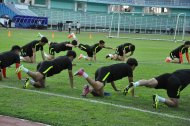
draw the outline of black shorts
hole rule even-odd
[[[2,62],[0,58],[0,71],[2,67]]]
[[[55,55],[55,51],[53,47],[50,45],[49,50],[49,54],[51,55]]]
[[[79,48],[84,51],[87,52],[88,57],[93,57],[93,50],[92,52],[89,45],[79,44]]]
[[[99,81],[104,83],[104,86],[106,82],[109,82],[111,76],[110,75],[110,70],[106,68],[100,68],[96,70],[95,75],[95,81]]]
[[[158,82],[158,85],[154,88],[159,89],[166,89],[167,91],[167,95],[171,98],[180,98],[180,92],[185,88],[181,85],[181,81],[177,78],[179,77],[177,77],[173,74],[172,74],[166,73],[168,74],[164,74],[159,76],[155,78]]]
[[[120,55],[118,56],[123,56],[124,54],[123,55],[123,50],[119,48],[116,48],[115,54]]]
[[[176,55],[171,52],[170,55],[171,60],[172,59],[177,58],[179,59],[179,55]]]
[[[44,77],[48,77],[53,76],[54,72],[53,71],[53,66],[51,62],[49,61],[45,61],[40,63],[37,65],[37,71],[44,75]]]
[[[27,50],[21,49],[21,56],[26,57],[27,56],[32,57],[33,55],[33,54],[32,50]]]

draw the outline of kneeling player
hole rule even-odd
[[[45,78],[48,77],[52,76],[59,73],[63,70],[68,69],[68,70],[70,81],[71,88],[73,88],[73,79],[72,66],[72,62],[76,57],[76,53],[73,51],[68,51],[66,55],[67,56],[60,56],[54,59],[55,60],[48,61],[44,61],[38,64],[36,73],[29,70],[23,66],[20,66],[17,70],[16,72],[22,71],[28,74],[32,79],[27,78],[25,82],[24,88],[27,88],[30,84],[34,86],[35,87],[40,88],[44,88],[45,86]]]
[[[134,83],[130,83],[128,87],[125,90],[126,93],[129,93],[131,89],[133,89],[137,87],[138,86],[145,86],[151,88],[160,89],[164,89],[167,91],[167,95],[170,97],[167,99],[162,97],[158,95],[157,94],[153,95],[153,107],[156,108],[158,107],[158,103],[161,102],[165,104],[170,107],[177,107],[179,104],[179,100],[181,91],[190,83],[190,70],[188,69],[181,69],[183,70],[178,70],[172,73],[166,73],[148,80],[140,80]]]
[[[109,57],[114,60],[124,61],[126,57],[127,59],[129,56],[130,58],[131,54],[132,56],[135,50],[135,45],[134,45],[130,43],[124,43],[126,44],[119,45],[116,49],[115,54],[109,54],[105,57],[108,58],[109,58]],[[125,55],[129,52],[131,53],[129,55]]]
[[[11,51],[7,51],[7,52],[0,53],[0,80],[2,80],[2,74],[3,72],[3,77],[6,78],[6,67],[8,67],[13,64],[16,63],[16,67],[17,69],[20,65],[20,59],[19,54],[21,50],[22,49],[18,46],[16,45],[12,47]],[[18,79],[21,80],[21,74],[22,73],[18,72]],[[2,73],[1,71],[2,68]]]
[[[55,53],[59,53],[59,52],[68,50],[72,50],[72,48],[77,46],[77,42],[78,41],[74,40],[70,43],[71,42],[63,42],[59,43],[55,42],[51,42],[49,45],[49,55],[45,53],[44,53],[46,58],[49,60],[51,60],[55,58]]]
[[[133,58],[129,58],[126,63],[112,64],[114,65],[106,66],[102,67],[96,70],[95,76],[95,80],[89,77],[87,73],[85,73],[83,69],[81,69],[75,73],[75,75],[82,76],[85,78],[92,87],[91,89],[89,86],[85,86],[84,90],[83,91],[83,96],[85,96],[89,93],[93,94],[95,96],[104,96],[104,87],[106,83],[111,83],[111,84],[115,91],[119,91],[118,90],[115,85],[114,81],[121,79],[124,77],[128,77],[128,81],[131,82],[133,82],[133,71],[138,64],[137,60]],[[134,91],[132,91],[132,96],[134,96]]]
[[[47,43],[48,43],[48,39],[46,37],[42,37],[41,40],[35,40],[27,44],[22,47],[21,48],[21,58],[20,56],[21,61],[32,63],[35,63],[36,61],[36,51],[42,50],[41,51],[42,59],[45,60],[45,58],[43,50],[43,46]]]
[[[86,52],[88,56],[86,56],[82,54],[79,54],[81,55],[77,58],[80,59],[84,58],[84,59],[92,61],[94,59],[95,62],[96,60],[96,53],[98,53],[101,49],[102,51],[102,48],[110,49],[114,49],[110,47],[105,47],[105,42],[102,40],[100,40],[99,43],[93,44],[95,45],[90,46],[86,44],[79,44],[79,46],[78,47],[82,50]]]
[[[177,48],[170,52],[170,57],[167,57],[165,61],[167,62],[176,63],[183,63],[183,54],[186,53],[186,57],[189,64],[190,63],[188,51],[188,49],[190,46],[190,41],[186,41],[185,43]]]

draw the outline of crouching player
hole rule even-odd
[[[6,67],[8,67],[13,64],[16,63],[16,67],[17,69],[20,65],[20,59],[19,54],[21,50],[22,49],[18,46],[16,45],[12,47],[11,51],[7,51],[7,52],[0,53],[0,80],[2,80],[2,74],[5,79],[6,77]],[[19,80],[21,80],[21,74],[19,71],[17,74]],[[2,68],[2,73],[1,71]]]
[[[131,82],[133,82],[133,71],[138,64],[137,60],[133,58],[129,58],[126,63],[120,63],[102,67],[96,70],[95,76],[95,80],[94,80],[88,76],[88,75],[82,68],[73,75],[83,76],[92,87],[92,88],[87,85],[85,86],[83,90],[83,94],[81,95],[85,96],[89,93],[90,93],[94,96],[100,96],[100,97],[104,96],[104,87],[106,83],[111,83],[111,84],[115,91],[119,91],[118,90],[115,85],[114,81],[121,79],[124,77],[128,77],[128,81]],[[134,91],[132,91],[132,96],[134,96]]]
[[[59,53],[59,52],[68,50],[72,50],[73,47],[77,47],[77,41],[76,40],[72,40],[72,42],[61,42],[59,43],[55,42],[51,42],[49,45],[49,55],[45,53],[44,53],[46,58],[49,60],[51,60],[55,58],[55,53]]]
[[[186,41],[185,43],[177,48],[170,52],[170,57],[167,57],[165,61],[167,62],[176,63],[183,63],[183,54],[185,53],[186,54],[186,58],[188,62],[189,63],[190,63],[188,51],[188,49],[190,46],[190,41]]]
[[[178,107],[179,103],[180,94],[183,89],[190,83],[190,69],[180,69],[182,70],[177,70],[172,73],[166,73],[158,76],[151,79],[145,80],[140,80],[134,83],[130,83],[128,87],[125,89],[126,93],[129,93],[131,89],[133,89],[137,87],[138,86],[145,86],[150,88],[161,89],[165,89],[169,98],[164,98],[158,95],[157,94],[153,95],[153,106],[154,108],[158,108],[158,104],[159,102],[163,103],[168,106],[171,107]]]
[[[59,73],[63,70],[68,69],[68,73],[69,75],[71,88],[73,88],[73,79],[72,66],[72,62],[76,57],[76,53],[73,51],[68,51],[66,55],[67,56],[60,56],[54,59],[55,60],[48,61],[44,61],[38,64],[37,67],[37,71],[35,72],[33,72],[24,67],[23,65],[19,67],[16,71],[17,73],[21,71],[22,71],[29,75],[32,79],[26,78],[24,87],[22,88],[27,88],[30,84],[37,88],[44,88],[45,86],[45,78],[48,77],[52,76]]]

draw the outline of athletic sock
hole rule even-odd
[[[81,56],[85,59],[87,59],[87,56],[83,56],[85,55]]]
[[[164,103],[166,100],[165,98],[158,96],[157,96],[159,101]]]
[[[138,81],[134,83],[133,84],[134,88],[138,86],[139,86],[139,81]]]
[[[112,54],[108,54],[109,57],[112,57],[114,55]]]
[[[82,76],[86,79],[88,76],[88,74],[84,72]]]
[[[33,85],[35,84],[35,81],[32,79],[30,79],[30,84]]]
[[[23,72],[28,73],[30,71],[28,69],[23,66],[21,67],[23,68],[21,68]]]

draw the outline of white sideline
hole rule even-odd
[[[6,88],[18,90],[23,91],[37,93],[47,95],[53,96],[66,98],[71,99],[77,100],[88,101],[88,102],[100,104],[112,106],[120,108],[133,110],[135,111],[139,111],[144,113],[148,113],[160,116],[165,117],[176,119],[184,120],[186,121],[190,121],[190,118],[186,118],[178,116],[168,114],[164,113],[155,112],[147,110],[137,108],[133,107],[127,106],[116,104],[106,102],[95,100],[94,100],[83,98],[74,97],[60,94],[56,94],[52,93],[44,92],[34,90],[24,89],[19,88],[15,87],[8,86],[4,85],[0,85],[0,88]]]

